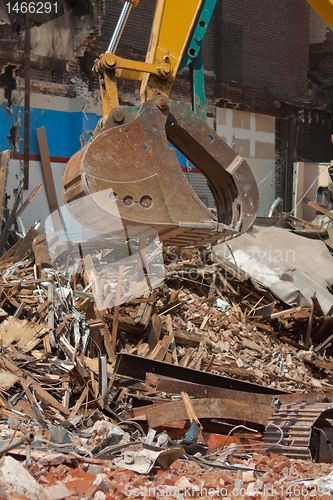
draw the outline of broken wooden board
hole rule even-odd
[[[53,176],[50,159],[45,130],[44,126],[36,129],[37,135],[41,158],[41,162],[43,173],[44,180],[50,212],[52,214],[52,219],[55,232],[62,230],[62,224],[59,215],[58,208],[58,204],[54,181]]]
[[[203,339],[203,335],[194,332],[190,332],[186,330],[176,329],[175,328],[174,334],[177,345],[180,345],[197,347],[199,346]],[[211,346],[212,346],[212,343],[210,339],[205,337],[206,345]]]
[[[247,402],[246,403],[238,401],[212,398],[205,398],[203,399],[190,399],[196,415],[199,419],[207,418],[212,419],[223,419],[224,422],[230,420],[240,420],[244,422],[266,426],[270,417],[271,417],[275,409]],[[150,428],[154,428],[162,426],[175,421],[184,420],[188,420],[188,414],[182,401],[172,401],[174,402],[162,404],[146,410],[146,417]]]
[[[26,208],[31,202],[34,198],[38,192],[39,192],[43,185],[41,182],[30,194],[17,212],[16,214],[16,218],[20,217],[20,216]]]
[[[0,324],[0,338],[4,347],[7,347],[14,343],[25,353],[29,352],[35,348],[39,343],[41,339],[50,329],[34,323],[28,322],[28,320],[21,320],[10,315],[7,319]]]
[[[35,258],[35,264],[41,268],[47,267],[51,268],[52,266],[47,243],[45,235],[38,235],[34,238],[32,246]]]
[[[16,263],[14,262],[19,262],[23,257],[32,244],[33,240],[37,237],[38,233],[38,230],[32,227],[30,227],[28,231],[22,240],[20,240],[19,244],[16,249],[15,252],[11,258],[11,262]]]
[[[316,203],[312,201],[308,201],[308,205],[313,208],[317,211],[318,211],[322,213],[331,219],[333,219],[333,212],[329,210],[328,210]]]
[[[0,371],[0,390],[5,390],[11,388],[19,379],[20,378],[15,375],[7,371]]]
[[[36,394],[38,397],[40,399],[63,414],[67,416],[69,415],[70,411],[67,409],[60,403],[47,391],[43,388],[41,386],[36,380],[33,380],[30,376],[27,380],[28,384],[29,383],[31,382]]]
[[[180,394],[183,390],[192,397],[203,398],[215,398],[232,400],[236,400],[244,402],[250,402],[264,406],[271,407],[274,396],[267,394],[260,394],[221,388],[204,385],[197,383],[188,382],[158,375],[147,373],[146,383],[151,382],[151,377],[155,380],[157,392],[162,392],[174,394]]]

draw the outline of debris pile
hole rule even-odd
[[[325,315],[313,289],[312,305],[291,307],[280,300],[271,289],[245,273],[230,260],[221,260],[213,250],[164,248],[165,276],[162,284],[138,297],[105,309],[97,308],[84,258],[79,266],[67,258],[60,269],[52,266],[45,237],[31,227],[26,235],[0,257],[0,414],[1,418],[0,469],[3,498],[67,498],[107,498],[145,497],[145,488],[161,488],[155,495],[169,498],[162,486],[177,488],[168,496],[173,498],[190,487],[198,498],[205,497],[203,488],[226,488],[224,496],[244,498],[245,492],[249,497],[266,498],[271,487],[275,498],[291,498],[295,487],[318,489],[320,483],[314,483],[313,473],[323,477],[329,473],[328,466],[300,460],[307,456],[318,461],[333,461],[333,450],[323,448],[319,435],[329,436],[333,408],[332,307]],[[303,418],[303,405],[313,416],[301,444],[284,431],[298,415]],[[21,482],[12,479],[13,459],[19,474]],[[90,255],[94,268],[98,268],[97,253]],[[121,271],[126,275],[126,262]]]

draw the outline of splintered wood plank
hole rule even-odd
[[[150,359],[156,359],[156,357],[164,347],[163,348],[163,343],[161,339],[156,345],[152,351],[148,354],[147,358]]]
[[[330,218],[333,219],[333,214],[331,211],[327,210],[318,204],[314,202],[310,201],[308,201],[308,205],[318,211],[324,214]]]
[[[187,330],[176,329],[174,330],[175,334],[175,339],[178,345],[191,346],[195,347],[199,346],[204,337],[207,346],[212,347],[213,344],[209,337],[205,335],[187,331]]]
[[[85,356],[84,359],[85,365],[93,372],[97,375],[99,374],[99,364],[98,357],[90,358]],[[111,364],[109,362],[107,365],[107,372],[109,377],[111,377],[113,374],[113,368]]]
[[[3,346],[6,347],[15,342],[22,351],[24,353],[28,352],[34,349],[40,341],[42,336],[48,332],[48,328],[42,327],[39,325],[32,323],[27,320],[21,320],[10,315],[7,319],[0,324],[0,338],[3,342]]]
[[[0,388],[1,390],[5,389],[4,390],[11,388],[19,379],[19,377],[12,373],[4,371],[1,371],[0,374]]]
[[[0,265],[2,268],[7,266],[8,262],[9,262],[12,255],[14,255],[14,254],[16,250],[19,246],[21,240],[18,240],[12,247],[7,250],[0,258]]]
[[[316,333],[316,336],[319,337],[323,332],[328,324],[333,322],[332,313],[333,315],[333,305],[332,305],[327,314],[323,319],[322,323]],[[321,350],[325,347],[328,347],[329,342],[333,339],[333,335],[323,341],[319,346],[314,349],[315,352],[319,352]]]
[[[80,311],[84,312],[87,320],[91,323],[91,336],[95,345],[96,342],[98,352],[107,352],[108,357],[111,362],[115,361],[115,355],[111,343],[111,335],[108,326],[103,317],[100,311],[98,311],[96,306],[92,300],[88,300],[80,305]],[[85,286],[89,285],[89,280],[84,271],[83,276]]]
[[[13,206],[9,215],[7,219],[6,224],[1,234],[0,243],[0,254],[2,254],[5,248],[9,234],[9,232],[14,222],[19,203],[20,203],[21,197],[23,190],[23,181],[22,181],[18,189],[18,190]]]
[[[5,408],[10,409],[12,408],[10,404],[9,404],[7,400],[3,395],[1,391],[0,392],[0,406]]]
[[[331,335],[326,339],[318,346],[314,348],[314,352],[319,352],[324,349],[329,347],[331,344],[333,340],[333,335]],[[320,328],[320,333],[322,333],[322,332],[327,324],[328,324],[328,320],[329,319],[325,318]],[[319,330],[318,333],[319,335]]]
[[[50,406],[51,406],[66,416],[70,414],[70,411],[67,409],[52,396],[49,392],[42,388],[40,384],[35,380],[29,377],[28,379],[28,383],[32,382],[32,385],[38,397]]]
[[[179,366],[186,367],[187,367],[195,350],[194,348],[188,348],[186,351],[185,355],[182,358],[179,363]]]
[[[30,390],[26,382],[22,377],[20,380],[20,384],[22,387],[28,399],[36,419],[40,425],[44,428],[47,428],[47,424],[45,423],[40,410],[38,406],[37,401],[35,397]]]
[[[193,397],[200,398],[215,398],[233,400],[252,403],[270,407],[272,400],[272,395],[255,393],[215,387],[176,379],[150,373],[147,373],[146,378],[146,384],[156,387],[157,392],[163,392],[173,394],[179,394],[183,391]]]
[[[18,402],[14,407],[13,409],[22,413],[27,417],[28,417],[32,420],[36,420],[36,416],[28,400],[21,398]],[[13,414],[9,416],[14,416],[15,419],[16,418],[20,418],[19,416],[15,416],[17,414],[13,413]]]
[[[166,354],[170,344],[171,340],[171,336],[167,335],[165,335],[162,340],[160,340],[151,353],[148,354],[147,358],[150,359],[154,359],[158,361],[162,361],[164,358]]]
[[[5,150],[7,151],[0,152],[0,220],[1,222],[4,214],[4,210],[6,198],[7,174],[8,176],[8,166],[10,158],[10,150]]]
[[[316,292],[313,293],[315,294],[311,297],[314,307],[314,314],[319,317],[321,317],[325,316],[325,315],[322,309],[318,299],[316,295]]]
[[[40,153],[44,179],[48,202],[51,213],[58,209],[58,204],[54,182],[49,153],[46,135],[44,126],[36,129]]]
[[[171,316],[167,315],[165,319],[166,326],[171,340],[170,341],[171,354],[172,358],[172,363],[176,365],[178,365],[177,351],[176,350],[175,336],[172,323]]]
[[[154,292],[148,292],[144,294],[144,299],[140,305],[138,309],[137,315],[135,319],[134,320],[135,323],[139,323],[140,324],[146,328],[147,327],[152,314],[153,304],[148,302],[147,303],[147,299],[155,299],[156,296]]]
[[[53,176],[50,159],[46,136],[45,131],[45,127],[43,126],[36,129],[38,142],[40,151],[42,168],[43,171],[44,181],[50,211],[51,215],[54,212],[58,212],[58,204],[54,181]],[[60,218],[58,213],[52,217],[54,228],[56,232],[61,230],[62,226]]]
[[[190,399],[187,393],[185,392],[181,392],[181,396],[189,419],[191,423],[194,421],[198,423],[201,429],[202,429],[202,426],[196,414]]]
[[[206,314],[202,321],[201,326],[200,324],[199,330],[203,330],[205,327],[210,317],[210,314]]]
[[[313,325],[314,318],[315,302],[313,301],[312,300],[311,311],[307,327],[305,342],[305,345],[308,349],[312,343],[311,338],[312,329]]]
[[[12,262],[19,262],[23,257],[32,244],[33,240],[35,239],[38,234],[38,230],[34,228],[30,227],[24,238],[21,240],[14,254],[11,259]]]
[[[203,340],[200,344],[197,353],[197,359],[194,365],[194,369],[199,370],[200,370],[201,366],[202,358],[208,357],[207,356],[207,352],[205,340]],[[191,365],[190,366],[191,368]]]
[[[73,418],[76,415],[84,401],[87,397],[88,396],[89,388],[90,387],[86,386],[82,393],[80,397],[77,401],[73,408],[71,408],[69,418]]]
[[[216,282],[217,274],[215,271],[212,275],[209,291],[208,295],[208,299],[212,299],[215,294],[216,290]]]
[[[239,420],[243,422],[254,423],[265,426],[268,424],[268,420],[275,410],[266,406],[254,404],[250,402],[244,402],[222,399],[206,398],[204,399],[195,399],[191,400],[195,413],[198,419],[205,418],[214,418],[226,420]],[[162,404],[146,410],[145,414],[150,428],[154,428],[165,425],[174,421],[184,420],[188,420],[188,415],[183,403],[183,401],[175,401],[170,403]]]
[[[33,241],[32,245],[35,258],[35,261],[36,265],[42,267],[40,268],[47,267],[52,267],[52,265],[47,244],[45,235],[37,235]]]
[[[148,342],[150,350],[153,350],[154,348],[157,344],[160,338],[161,332],[162,321],[161,317],[156,314],[153,314],[151,320],[151,325],[148,334]]]
[[[189,419],[191,424],[194,421],[198,424],[201,430],[198,436],[198,442],[203,443],[204,439],[201,431],[203,428],[196,414],[191,401],[187,393],[185,392],[181,392],[181,396]]]
[[[293,316],[294,314],[299,313],[302,309],[304,307],[300,306],[299,306],[292,308],[283,310],[275,313],[273,313],[270,315],[270,319],[280,318],[280,317],[284,318],[288,318]]]
[[[17,218],[22,214],[26,207],[30,204],[33,199],[43,186],[43,185],[41,182],[30,194],[26,200],[22,205],[16,214],[16,218]]]
[[[0,355],[0,364],[1,368],[6,368],[4,369],[8,370],[18,377],[21,377],[23,374],[23,370],[19,369],[17,365],[8,357],[8,354],[4,355]]]

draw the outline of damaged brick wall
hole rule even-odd
[[[228,88],[223,82],[266,94],[283,101],[296,102],[308,101],[307,81],[308,61],[308,50],[309,8],[307,3],[303,0],[272,2],[264,2],[260,0],[249,2],[241,0],[225,0],[216,7],[221,11],[214,14],[218,28],[217,43],[220,47],[215,56],[217,80],[222,83],[217,84],[216,97],[229,97]]]
[[[289,102],[302,103],[309,101],[307,80],[308,62],[308,46],[309,8],[305,0],[296,0],[292,2],[285,0],[275,3],[258,0],[250,3],[243,0],[226,0],[218,2],[204,40],[203,49],[204,68],[208,75],[206,86],[208,95],[212,102],[224,98],[239,105],[244,99],[244,88],[252,92],[250,100],[266,105],[264,96]],[[155,0],[147,0],[132,10],[117,50],[118,54],[123,57],[144,60],[154,13]],[[122,8],[121,0],[106,3],[100,35],[90,42],[85,51],[84,56],[79,57],[80,68],[87,77],[95,58],[106,49]],[[188,89],[186,84],[182,90],[175,81],[174,93],[188,100]],[[91,86],[98,88],[97,79],[89,77]],[[186,73],[179,78],[179,85],[185,81]],[[132,84],[133,89],[139,87]]]
[[[248,109],[252,106],[274,107],[274,99],[296,103],[310,102],[307,88],[309,7],[305,0],[272,2],[235,0],[225,0],[217,4],[203,44],[204,67],[207,74],[206,89],[210,105],[222,99],[238,106],[245,105]],[[32,63],[32,79],[68,84],[72,76],[79,76],[88,83],[90,90],[98,89],[98,79],[92,75],[91,70],[94,60],[106,50],[123,5],[120,0],[109,2],[94,0],[94,13],[88,30],[75,30],[75,58],[65,66],[52,61],[52,65],[45,62],[36,66]],[[122,57],[144,60],[154,13],[155,0],[145,0],[132,10],[122,36],[117,52]],[[172,96],[189,100],[188,85],[182,85],[188,80],[186,72],[177,78]],[[127,83],[125,88],[130,92],[138,90],[139,84]]]
[[[311,16],[310,49],[310,70],[325,77],[329,77],[333,78],[333,34],[315,12],[310,12]]]
[[[297,157],[299,161],[303,161],[311,163],[322,162],[331,162],[333,150],[332,149],[331,135],[333,131],[331,116],[317,111],[317,112],[308,112],[305,120],[300,123],[300,126],[297,153]]]
[[[333,33],[326,25],[322,19],[310,8],[310,35],[309,58],[309,89],[312,101],[318,106],[318,110],[306,113],[304,123],[301,124],[299,142],[299,156],[308,161],[330,162],[332,158],[333,151],[330,137],[333,132],[332,117],[333,65]]]

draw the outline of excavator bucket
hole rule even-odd
[[[133,108],[119,108],[111,112],[100,132],[68,161],[62,180],[63,196],[70,212],[82,225],[105,234],[114,233],[115,228],[138,227],[138,233],[148,226],[156,230],[161,241],[168,245],[185,246],[198,246],[235,237],[245,231],[253,224],[258,208],[258,191],[256,183],[248,164],[229,147],[215,132],[187,107],[163,97],[158,97],[144,103],[133,120]],[[190,161],[206,178],[215,200],[216,210],[212,211],[203,204],[185,178],[174,149],[170,143]],[[87,201],[82,210],[82,203],[78,203],[84,196]]]

